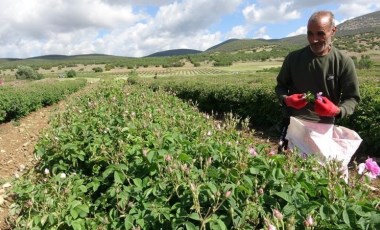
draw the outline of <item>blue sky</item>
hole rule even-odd
[[[380,2],[372,0],[341,0],[331,1],[295,0],[291,1],[271,0],[182,0],[175,1],[161,0],[1,0],[0,5],[2,12],[0,16],[0,58],[23,58],[53,54],[71,55],[96,53],[134,57],[141,57],[163,50],[185,48],[190,49],[205,50],[230,38],[262,38],[267,39],[282,38],[306,33],[306,23],[311,13],[318,10],[330,10],[335,14],[337,23],[362,15],[380,10]]]

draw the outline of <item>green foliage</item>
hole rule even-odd
[[[275,80],[275,75],[266,72],[262,72],[256,75],[214,76],[173,77],[161,78],[155,81],[145,78],[138,78],[130,79],[137,83],[148,85],[153,89],[163,89],[174,93],[179,97],[185,100],[194,102],[203,111],[221,114],[231,112],[243,119],[250,118],[250,123],[255,127],[275,130],[279,127],[283,116],[282,110],[274,92]],[[368,81],[368,83],[359,85],[362,96],[362,100],[353,115],[347,118],[338,121],[338,123],[354,130],[358,132],[363,139],[361,149],[370,151],[371,155],[379,156],[380,151],[379,134],[379,126],[380,122],[376,122],[380,115],[380,110],[378,107],[380,99],[380,93],[378,87],[372,84],[379,78],[372,77],[370,80],[365,75],[373,76],[377,71],[366,73],[359,72],[359,76],[363,77],[363,83]]]
[[[16,79],[25,80],[23,79],[34,80],[38,80],[43,78],[41,74],[40,74],[35,70],[32,67],[28,66],[18,66],[17,69],[17,71],[15,75],[16,77]]]
[[[106,64],[105,67],[105,71],[110,71],[110,70],[115,68],[116,67],[112,64]]]
[[[379,156],[380,146],[380,88],[373,85],[365,84],[360,86],[361,100],[354,114],[349,117],[339,121],[339,124],[346,126],[358,131],[364,142],[364,145],[361,146],[362,150],[368,154],[372,155]]]
[[[72,69],[66,72],[66,77],[68,78],[72,78],[76,77],[76,71]]]
[[[12,224],[15,229],[208,229],[264,229],[269,222],[279,229],[283,226],[293,229],[302,229],[304,220],[310,215],[314,220],[316,229],[375,229],[380,227],[379,218],[378,199],[369,199],[365,179],[354,176],[349,185],[340,179],[339,166],[333,162],[321,166],[314,158],[304,159],[293,153],[277,155],[266,145],[253,146],[251,140],[244,137],[243,131],[249,131],[246,122],[241,131],[235,129],[237,120],[231,116],[223,123],[215,123],[207,116],[200,113],[193,107],[174,96],[159,90],[155,92],[137,85],[129,86],[123,82],[111,83],[102,81],[98,88],[79,98],[64,112],[52,120],[52,126],[36,145],[36,153],[39,163],[35,169],[24,177],[14,182],[13,190],[15,198],[11,208]],[[278,219],[272,214],[274,209],[280,210],[284,218]]]
[[[366,55],[362,55],[360,60],[357,62],[355,62],[357,68],[360,69],[369,69],[373,67],[374,65],[374,63],[371,59],[370,61],[370,56]]]
[[[93,71],[97,73],[98,72],[103,72],[103,69],[100,67],[96,67],[92,68]]]
[[[138,75],[138,71],[137,73],[136,69],[134,69],[132,70],[128,73],[129,78],[130,77],[137,77]]]
[[[7,121],[20,118],[39,108],[53,104],[64,98],[68,94],[72,93],[82,88],[86,83],[84,79],[73,81],[36,81],[18,86],[8,86],[0,87],[0,122]]]

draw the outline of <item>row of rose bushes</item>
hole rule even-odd
[[[0,122],[8,121],[20,118],[40,108],[51,105],[65,98],[67,95],[77,91],[86,85],[86,80],[82,79],[78,79],[70,81],[45,80],[25,82],[12,85],[13,83],[9,82],[0,86]]]
[[[223,123],[215,120],[209,115],[200,113],[197,108],[166,92],[159,90],[153,91],[146,87],[137,85],[130,85],[120,82],[101,82],[98,87],[69,103],[67,109],[52,119],[50,127],[36,145],[35,155],[39,161],[38,165],[26,175],[14,182],[10,221],[13,229],[261,229],[265,228],[292,229],[380,229],[379,199],[370,197],[370,190],[365,186],[368,180],[353,174],[349,183],[345,183],[338,171],[339,166],[332,162],[322,166],[313,158],[302,159],[298,154],[289,153],[278,155],[269,146],[256,143],[249,134],[248,121],[242,123],[241,131],[236,130],[237,119],[230,117],[226,118]]]
[[[250,123],[255,127],[280,129],[283,113],[274,91],[275,79],[270,76],[261,77],[256,75],[240,75],[238,76],[222,76],[172,77],[155,79],[134,77],[129,79],[129,82],[147,85],[154,90],[161,89],[175,93],[179,97],[187,101],[192,100],[203,111],[222,114],[227,112],[231,112],[244,119],[250,116]],[[375,84],[368,83],[360,85],[362,100],[353,115],[347,118],[339,120],[337,124],[353,129],[364,139],[359,151],[364,152],[368,155],[380,156],[380,88]]]

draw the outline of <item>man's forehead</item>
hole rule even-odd
[[[308,23],[308,27],[311,26],[318,26],[322,27],[330,25],[330,19],[327,15],[323,15],[313,19],[314,20],[309,20]]]

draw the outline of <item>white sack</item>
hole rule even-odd
[[[286,138],[289,142],[289,148],[293,147],[292,145],[296,146],[302,153],[309,154],[316,154],[322,162],[328,160],[337,160],[342,162],[342,167],[346,168],[356,150],[357,150],[362,141],[359,135],[354,131],[345,127],[331,124],[316,123],[295,118],[296,117],[290,117],[290,123],[288,127]]]

